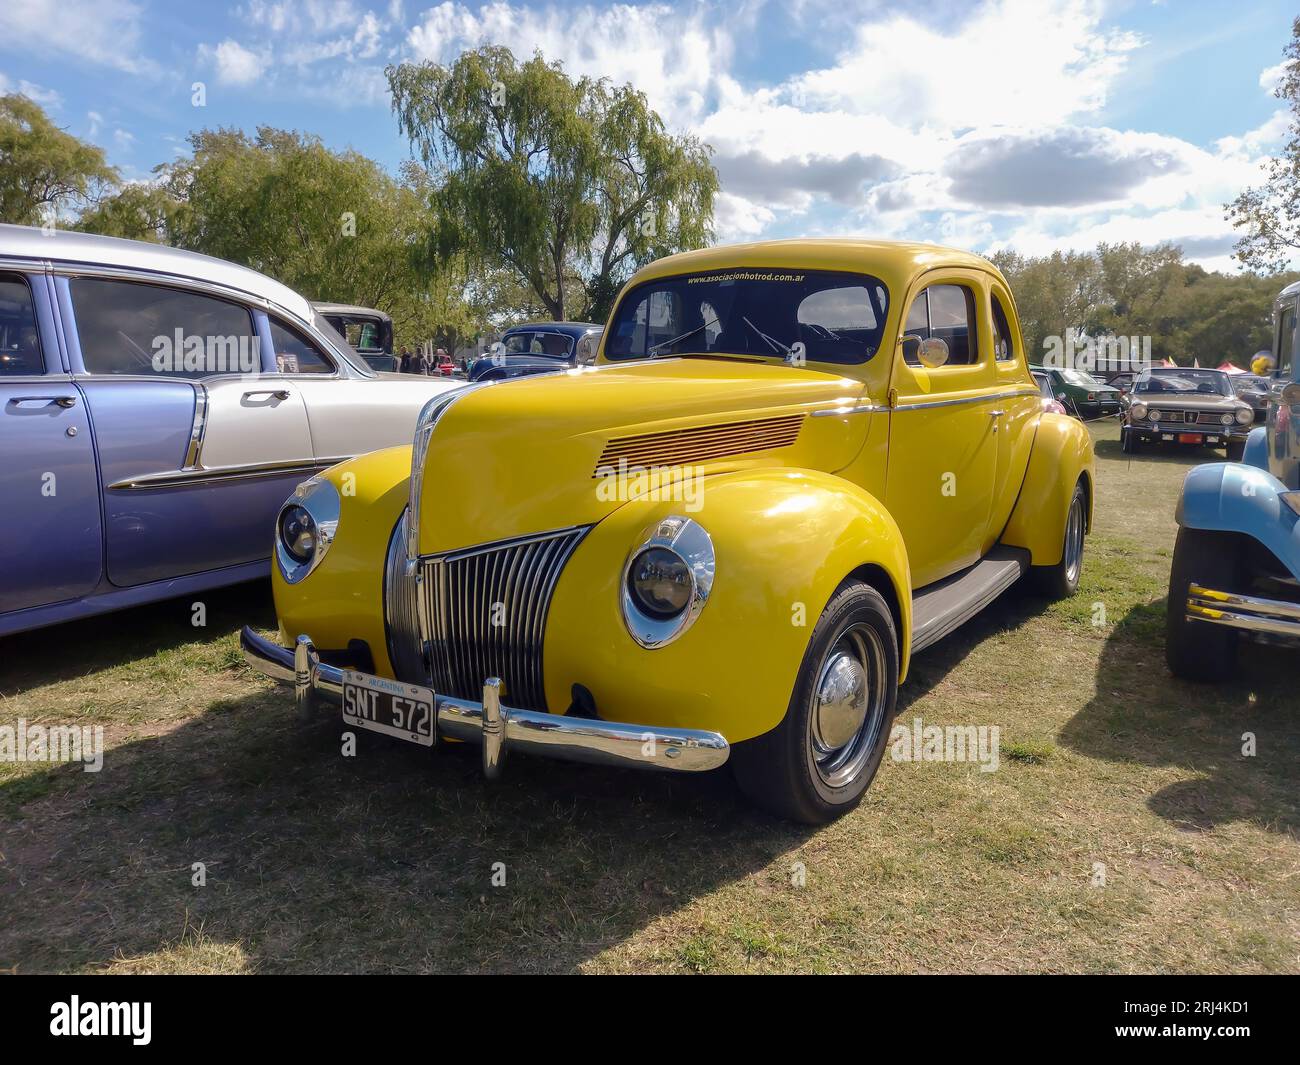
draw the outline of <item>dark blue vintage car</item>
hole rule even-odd
[[[457,386],[447,380],[376,373],[302,296],[268,277],[227,262],[154,244],[0,224],[0,635],[267,575],[274,520],[286,496],[303,480],[347,457],[410,441],[420,408],[432,395]]]
[[[469,380],[496,380],[550,372],[594,362],[603,327],[595,323],[543,322],[509,328],[486,356],[477,359],[471,364],[467,375]]]

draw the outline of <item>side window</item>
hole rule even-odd
[[[553,356],[562,356],[567,357],[570,353],[572,341],[570,337],[560,334],[544,333],[539,335],[542,353]]]
[[[289,374],[301,374],[332,373],[333,367],[315,344],[294,328],[271,317],[270,331],[275,357],[275,364],[279,372]]]
[[[904,332],[926,338],[935,337],[945,340],[949,349],[948,365],[966,365],[978,362],[975,301],[973,292],[965,286],[953,284],[931,285],[918,295],[910,308]],[[919,360],[905,348],[905,357],[908,364],[919,365]]]
[[[228,301],[182,289],[138,282],[78,277],[69,282],[84,366],[92,374],[170,376],[192,379],[217,373],[252,373],[260,369],[260,355],[248,308]]]
[[[532,334],[526,332],[511,334],[504,339],[504,352],[508,355],[525,353],[529,351]]]
[[[45,373],[31,293],[25,280],[11,275],[0,275],[0,376],[35,375]]]
[[[1275,375],[1285,377],[1290,376],[1292,362],[1294,355],[1296,324],[1296,308],[1293,302],[1283,310],[1279,318],[1278,342],[1278,349],[1275,355],[1276,360]]]
[[[1017,356],[1012,330],[1000,300],[996,293],[992,293],[991,299],[993,330],[994,356],[996,360],[1002,362],[1015,360]]]

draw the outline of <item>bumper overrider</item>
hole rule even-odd
[[[1300,637],[1300,604],[1289,602],[1214,590],[1192,583],[1188,589],[1186,616],[1188,620],[1209,623],[1266,635],[1290,637]]]
[[[482,702],[435,694],[435,727],[439,736],[481,745],[483,771],[489,779],[499,776],[508,749],[565,760],[631,768],[697,772],[718,768],[727,761],[730,749],[727,740],[715,731],[654,727],[553,714],[510,707],[500,703],[501,680],[493,677],[484,679]],[[323,662],[308,635],[299,635],[292,650],[266,639],[245,625],[239,638],[245,661],[270,678],[293,685],[300,717],[312,716],[321,705],[338,705],[342,702],[343,669]]]

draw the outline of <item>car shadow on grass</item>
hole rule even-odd
[[[243,623],[274,630],[276,621],[269,579],[261,579],[3,637],[0,637],[0,694],[12,697],[39,686],[93,673],[139,658],[211,638],[212,633],[238,629]],[[204,606],[204,626],[196,626],[194,606],[200,603]]]
[[[60,766],[0,784],[0,907],[11,917],[0,925],[0,968],[29,972],[129,967],[148,970],[173,965],[186,929],[201,928],[205,943],[236,946],[222,967],[263,971],[569,971],[703,894],[772,866],[773,890],[784,887],[782,855],[797,851],[814,830],[769,819],[744,803],[727,772],[676,777],[513,757],[494,786],[482,781],[477,748],[445,743],[432,752],[363,734],[355,757],[341,755],[342,724],[330,713],[298,726],[287,690],[270,688],[215,704],[175,729],[110,748],[98,774]],[[664,944],[670,966],[678,944]],[[207,883],[195,887],[200,862]]]
[[[1144,444],[1136,454],[1123,453],[1121,439],[1094,437],[1094,448],[1096,457],[1128,462],[1169,464],[1191,467],[1207,463],[1227,461],[1224,449],[1189,445],[1163,444]]]
[[[1234,822],[1248,822],[1266,830],[1294,835],[1300,832],[1300,812],[1296,800],[1300,783],[1300,725],[1294,681],[1296,651],[1242,642],[1238,678],[1215,686],[1179,680],[1170,673],[1164,659],[1164,602],[1156,600],[1136,606],[1113,627],[1100,656],[1093,698],[1061,729],[1061,743],[1087,757],[1146,766],[1186,768],[1198,774],[1194,779],[1175,782],[1152,792],[1146,803],[1152,812],[1187,831],[1203,831]],[[1255,754],[1242,753],[1253,735]]]

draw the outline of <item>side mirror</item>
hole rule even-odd
[[[918,353],[921,344],[924,342],[921,336],[914,334],[905,334],[900,338],[900,342],[903,348],[903,354],[906,362],[916,364],[919,360]]]
[[[1282,389],[1281,396],[1282,402],[1291,405],[1300,405],[1300,382],[1290,382]]]
[[[921,342],[919,346],[918,357],[922,365],[931,369],[941,367],[949,361],[949,347],[942,338],[932,337]]]

